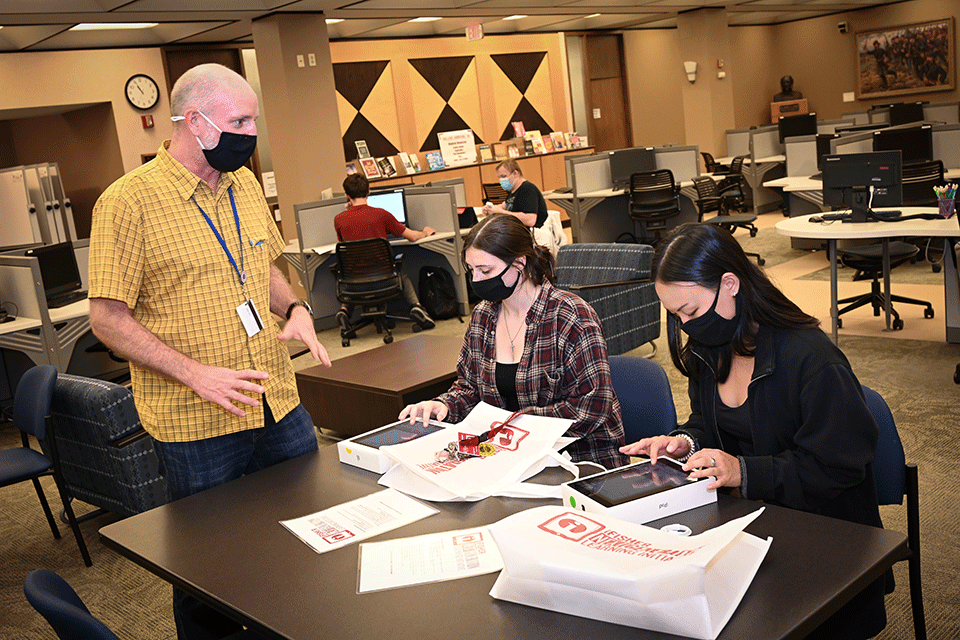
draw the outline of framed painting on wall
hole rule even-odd
[[[897,26],[856,33],[857,76],[857,99],[867,99],[935,91],[945,91],[955,89],[955,79],[953,17],[911,25]]]

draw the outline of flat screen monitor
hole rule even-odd
[[[901,103],[891,104],[889,108],[889,118],[891,127],[892,126],[924,121],[923,102],[913,102],[911,103]]]
[[[656,170],[656,160],[654,151],[650,148],[629,148],[609,152],[609,159],[611,178],[614,188],[625,189],[629,188],[632,174],[652,171]]]
[[[795,116],[781,116],[778,121],[779,131],[779,139],[781,144],[789,137],[808,135],[815,135],[817,132],[816,113],[809,113]]]
[[[372,192],[367,199],[367,204],[372,207],[382,208],[386,210],[401,223],[407,225],[407,217],[405,199],[405,195],[403,189],[392,189],[385,191]]]
[[[82,281],[72,243],[68,241],[63,243],[42,246],[26,250],[25,255],[37,258],[46,297],[49,299],[65,293],[82,289]]]
[[[873,151],[884,151],[899,150],[901,154],[901,160],[904,164],[920,162],[930,162],[933,158],[932,126],[928,125],[899,129],[886,128],[873,133]]]
[[[834,133],[832,134],[817,134],[816,141],[817,165],[818,170],[822,171],[822,161],[824,156],[831,154],[831,149],[830,142],[835,139],[840,138],[839,134]]]
[[[899,151],[881,151],[879,152],[845,154],[825,156],[823,160],[823,204],[839,208],[851,208],[850,222],[865,222],[877,218],[870,212],[873,207],[895,207],[902,204],[902,165]]]

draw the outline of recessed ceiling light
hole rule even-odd
[[[409,22],[430,22],[437,21],[441,19],[440,17],[420,17],[409,20]]]
[[[340,23],[344,21],[344,19],[332,18],[328,18],[324,20],[326,24],[335,24]]]
[[[156,27],[159,23],[121,23],[84,23],[78,24],[70,28],[70,30],[80,31],[89,30],[111,30],[134,29],[142,29]]]
[[[512,16],[505,17],[504,20],[518,20],[527,17],[527,15],[510,15]]]

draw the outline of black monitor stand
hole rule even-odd
[[[850,205],[851,209],[851,213],[849,217],[843,219],[843,222],[864,223],[870,220],[874,219],[870,210],[870,193],[867,187],[853,187],[851,190],[851,200]]]

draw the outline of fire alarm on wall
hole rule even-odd
[[[152,115],[142,115],[141,118],[142,123],[142,127],[145,129],[154,128],[154,120]]]

